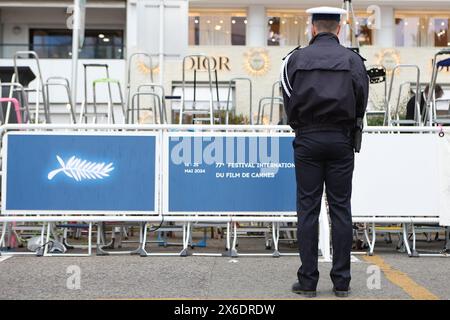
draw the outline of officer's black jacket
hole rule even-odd
[[[364,63],[364,59],[357,53],[340,45],[338,38],[333,33],[319,33],[311,41],[309,46],[292,51],[284,60],[281,72],[281,79],[284,103],[289,125],[294,129],[313,130],[328,127],[342,127],[352,130],[355,126],[356,118],[363,118],[367,105],[369,85],[369,80]]]

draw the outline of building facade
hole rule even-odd
[[[203,54],[211,57],[213,68],[217,75],[217,85],[214,89],[215,100],[219,95],[220,105],[223,109],[228,99],[229,79],[245,77],[251,79],[253,87],[252,104],[254,118],[260,99],[271,96],[274,83],[278,80],[279,68],[282,58],[295,47],[307,45],[310,39],[310,21],[305,12],[307,8],[319,5],[342,6],[342,2],[328,0],[314,1],[282,0],[278,1],[256,0],[190,0],[189,4],[188,21],[188,54]],[[353,0],[354,17],[361,53],[367,60],[367,65],[384,65],[389,73],[396,64],[417,64],[421,70],[421,83],[430,82],[433,55],[442,48],[450,46],[449,24],[450,20],[450,2],[446,0],[423,1],[411,0]],[[72,1],[0,1],[0,65],[10,65],[15,50],[34,50],[39,54],[44,77],[59,76],[70,78],[71,31],[70,27]],[[126,85],[127,57],[134,52],[143,51],[139,35],[152,35],[153,30],[139,30],[136,23],[138,15],[137,7],[139,0],[112,0],[106,1],[87,0],[85,46],[80,53],[80,74],[83,75],[82,64],[101,60],[109,65],[110,77],[120,79],[123,89]],[[193,100],[193,69],[197,69],[196,99],[201,103],[207,104],[208,89],[204,78],[205,62],[193,60],[187,71],[188,87],[186,100]],[[245,82],[232,82],[229,107],[237,114],[249,118],[249,87]],[[164,64],[164,83],[166,91],[175,95],[179,94],[182,77],[182,64],[180,60],[170,60]],[[156,52],[150,52],[154,56],[154,66],[148,66],[143,60],[132,63],[132,86],[149,80],[148,74],[152,69],[156,78],[160,68]],[[405,69],[396,74],[393,97],[397,98],[397,88],[402,82],[415,82],[414,70]],[[384,95],[384,85],[374,86],[371,95],[371,108],[381,109]],[[442,84],[450,84],[450,70],[442,70],[438,80]],[[89,81],[103,77],[102,70],[87,75]],[[57,103],[64,99],[62,93],[56,92],[53,97]],[[346,42],[349,29],[344,27],[342,41]],[[78,102],[83,99],[83,92],[79,89]],[[77,86],[82,87],[84,79],[82,75]],[[177,109],[180,103],[175,101],[172,108]],[[277,111],[272,123],[279,120]],[[407,99],[407,93],[398,100]],[[23,63],[34,64],[31,60]]]

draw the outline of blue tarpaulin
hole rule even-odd
[[[450,58],[447,59],[443,60],[442,60],[438,62],[437,66],[440,67],[450,67]]]

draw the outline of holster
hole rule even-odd
[[[357,154],[358,153],[360,152],[362,143],[363,125],[363,119],[361,118],[357,118],[353,136],[354,136],[354,144],[353,142],[354,150]]]

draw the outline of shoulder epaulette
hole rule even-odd
[[[362,56],[361,56],[359,52],[359,48],[353,48],[347,47],[347,49],[353,52],[359,56],[363,61],[367,61],[367,59],[366,59]]]
[[[301,46],[299,46],[297,47],[288,53],[282,60],[284,61],[285,59],[296,51],[301,49]]]

